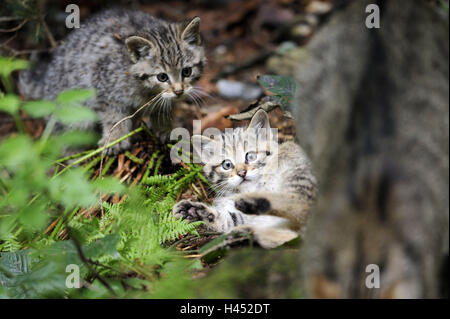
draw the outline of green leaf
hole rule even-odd
[[[22,287],[17,287],[16,282],[16,278],[29,272],[30,268],[31,259],[29,255],[29,250],[21,250],[23,251],[11,252],[0,252],[0,288],[6,288],[6,296],[14,298],[15,297],[23,298],[26,297],[26,293]]]
[[[258,77],[258,81],[264,88],[273,93],[284,96],[290,96],[290,97],[294,96],[296,87],[294,79],[291,77],[275,75],[263,75]]]
[[[19,167],[25,162],[33,158],[31,150],[32,150],[32,145],[31,141],[29,137],[24,135],[17,135],[19,136],[10,137],[0,143],[0,165],[3,165],[7,167]]]
[[[19,98],[15,95],[10,94],[0,98],[0,111],[2,111],[10,114],[13,115],[18,113],[19,107],[21,102]]]
[[[94,187],[98,190],[103,193],[121,193],[125,191],[125,186],[120,183],[119,180],[113,177],[106,177],[102,178],[99,178],[94,181]]]
[[[19,70],[27,68],[28,64],[27,60],[16,59],[4,57],[0,57],[0,76],[4,77],[5,78],[9,76],[13,71]]]
[[[95,95],[95,90],[91,89],[70,89],[72,90],[68,90],[64,91],[57,96],[56,100],[62,104],[79,103],[87,100]]]
[[[120,238],[118,234],[110,234],[90,244],[83,247],[83,252],[87,258],[96,259],[106,256],[111,256],[117,258],[120,256],[116,248],[119,242]]]
[[[50,193],[53,199],[69,209],[77,206],[86,207],[91,207],[98,201],[92,185],[85,174],[79,169],[73,169],[65,173],[50,181]]]
[[[54,138],[56,142],[61,144],[62,146],[79,147],[87,146],[95,144],[98,140],[98,135],[94,133],[86,131],[67,131]]]
[[[46,207],[45,204],[39,202],[34,204],[26,206],[19,214],[19,220],[24,227],[28,230],[34,231],[38,230],[42,230],[46,225],[48,220],[48,216],[45,210]]]
[[[292,97],[288,96],[276,95],[271,97],[273,98],[273,99],[279,103],[280,103],[282,109],[285,110],[290,103],[292,99]]]
[[[23,109],[31,116],[35,118],[38,118],[47,116],[54,112],[56,108],[55,104],[53,102],[49,101],[41,100],[43,101],[31,101],[27,102],[23,105]]]
[[[59,121],[65,124],[71,124],[81,122],[91,122],[97,120],[97,114],[92,110],[86,107],[78,106],[64,106],[59,108],[55,111],[55,115]]]

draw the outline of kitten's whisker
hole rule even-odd
[[[194,97],[202,104],[206,104],[205,103],[203,99],[200,94],[195,91],[192,91],[191,94]]]
[[[223,196],[229,189],[227,186],[227,181],[223,181],[219,183],[213,185],[213,189],[210,193],[215,192],[217,198],[218,197],[223,197]]]
[[[161,105],[161,109],[162,115],[161,119],[163,122],[166,118],[166,111],[167,99],[163,99]]]
[[[214,99],[218,99],[206,91],[202,88],[197,86],[193,86],[193,90],[199,94],[206,96],[209,98]]]
[[[187,94],[196,105],[200,108],[201,106],[199,105],[199,101],[197,99],[193,94],[192,96],[192,91],[191,93],[187,93]]]
[[[211,96],[210,95],[206,90],[199,86],[192,86],[193,89],[198,92],[202,93],[203,95],[207,95]]]
[[[172,99],[166,99],[165,102],[165,116],[166,120],[170,120],[172,116],[172,112],[171,114],[172,108]]]

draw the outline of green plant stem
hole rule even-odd
[[[143,129],[141,126],[133,131],[122,137],[118,139],[103,147],[97,149],[83,156],[83,157],[76,161],[70,164],[63,169],[57,173],[54,174],[51,179],[55,178],[74,166],[79,164],[87,159],[88,159],[98,154],[111,147],[132,136],[142,131]],[[28,204],[29,205],[31,205],[34,201],[38,199],[40,195],[40,193],[38,193],[32,198]]]
[[[159,157],[156,163],[154,174],[155,175],[159,174],[158,173],[159,168],[162,162],[162,160],[164,157],[164,155],[163,155]]]
[[[2,82],[5,88],[5,90],[8,94],[12,94],[13,93],[13,89],[12,84],[9,78],[10,77],[2,77]]]
[[[91,161],[83,168],[86,172],[88,171],[101,160],[101,156],[100,155],[96,157]]]
[[[23,123],[20,117],[20,114],[18,113],[14,113],[13,116],[16,126],[19,132],[23,134],[25,132]]]
[[[110,158],[104,167],[101,173],[102,178],[103,177],[109,169],[113,162],[114,162],[115,158],[113,157],[111,158]]]
[[[43,132],[41,138],[41,142],[42,140],[44,145],[47,141],[56,123],[56,118],[53,116],[52,115],[46,126]]]
[[[153,168],[155,159],[158,155],[159,151],[157,151],[153,153],[148,165],[148,166],[141,180],[141,183],[145,183],[145,182],[149,175],[152,168]]]
[[[7,185],[6,184],[2,179],[0,176],[0,187],[2,188],[8,193],[9,190]]]
[[[74,162],[70,164],[63,169],[57,174],[53,177],[56,177],[60,175],[64,172],[68,170],[70,168],[81,163],[86,160],[98,154],[115,145],[136,134],[142,131],[143,129],[141,126],[133,131],[122,137],[112,142],[107,145],[97,149],[96,150],[81,157],[81,158]]]
[[[129,158],[132,161],[140,165],[141,165],[145,162],[143,160],[133,155],[131,152],[127,151],[125,152],[125,156]]]
[[[86,151],[85,151],[72,155],[56,160],[55,163],[61,163],[66,161],[69,160],[81,157],[82,156],[90,153],[96,150],[88,150]]]

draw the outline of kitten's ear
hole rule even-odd
[[[210,158],[214,153],[215,151],[215,147],[217,146],[217,142],[210,138],[202,135],[192,135],[192,140],[194,152],[195,153],[202,157],[202,161],[205,162],[204,159]]]
[[[191,45],[201,45],[202,39],[201,41],[200,28],[200,23],[201,19],[198,17],[194,17],[193,19],[182,24],[181,29],[182,27],[181,39]]]
[[[129,36],[125,41],[129,54],[130,58],[134,64],[135,63],[142,57],[147,56],[151,53],[150,52],[155,48],[155,46],[152,41],[149,40],[142,37],[136,36]]]
[[[247,128],[257,129],[264,128],[266,129],[270,129],[270,123],[268,115],[264,110],[260,109],[253,116]]]

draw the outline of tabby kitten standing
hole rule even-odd
[[[158,99],[149,106],[152,127],[157,132],[169,132],[171,125],[172,101],[183,96],[197,94],[193,83],[200,78],[206,61],[199,29],[200,18],[196,17],[185,23],[172,23],[161,20],[142,12],[120,9],[111,9],[96,15],[70,34],[60,46],[56,48],[47,62],[35,61],[36,66],[35,70],[22,72],[20,76],[19,89],[23,96],[33,99],[53,99],[63,90],[73,88],[96,88],[96,97],[87,102],[87,106],[93,109],[98,113],[103,129],[102,139],[98,143],[103,145],[108,139],[112,141],[126,134],[132,130],[134,119],[127,119],[110,132],[115,123],[135,112],[137,109],[156,95],[161,93]],[[128,139],[110,149],[114,154],[131,146]],[[82,128],[89,128],[93,125],[85,123]]]
[[[295,238],[303,231],[310,207],[316,197],[316,179],[312,173],[309,160],[301,148],[293,142],[286,142],[279,145],[274,140],[276,136],[267,134],[271,130],[267,112],[260,110],[254,115],[247,129],[239,128],[221,134],[222,142],[203,136],[194,136],[194,150],[197,146],[196,152],[203,155],[205,176],[217,187],[217,195],[211,207],[202,203],[183,200],[176,204],[173,210],[174,215],[192,221],[203,220],[211,231],[228,232],[234,229],[250,230],[259,244],[265,248],[275,247]]]

